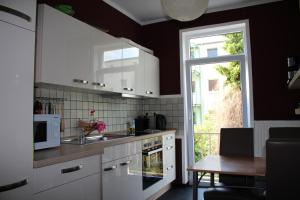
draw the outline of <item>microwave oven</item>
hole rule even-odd
[[[33,126],[34,149],[37,150],[55,147],[60,146],[60,115],[46,114],[36,114],[34,115]]]

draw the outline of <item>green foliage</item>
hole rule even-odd
[[[213,111],[209,111],[206,115],[205,113],[203,124],[201,126],[200,124],[194,125],[194,134],[195,132],[194,139],[194,144],[195,160],[196,162],[200,160],[202,158],[210,154],[217,154],[218,150],[218,137],[214,137],[210,134],[208,133],[216,133],[217,131],[216,129],[215,114]]]
[[[227,66],[223,66],[219,65],[215,68],[220,74],[226,77],[226,79],[225,84],[230,86],[234,88],[240,88],[240,67],[238,62],[232,62]],[[228,52],[231,55],[235,55],[243,53],[244,49],[243,48],[243,34],[240,32],[236,33],[225,34],[226,40],[224,46],[224,50]]]
[[[225,51],[226,51],[231,55],[235,55],[240,54],[244,52],[243,47],[243,34],[240,32],[236,32],[238,33],[233,33],[225,34],[226,40],[224,46]]]

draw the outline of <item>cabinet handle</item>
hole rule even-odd
[[[81,165],[73,167],[70,168],[62,169],[61,172],[63,174],[69,173],[81,170],[83,167],[84,166]]]
[[[94,82],[91,84],[95,86],[105,87],[106,85],[104,83]]]
[[[2,186],[0,186],[0,193],[3,192],[11,190],[24,186],[28,184],[28,179],[26,178],[18,182]]]
[[[153,92],[151,91],[146,91],[146,94],[153,94]]]
[[[123,88],[123,90],[128,91],[133,91],[135,89],[131,88]]]
[[[172,169],[173,169],[174,166],[172,165],[166,168],[167,172],[168,171]]]
[[[1,5],[0,6],[0,11],[1,11],[14,15],[23,19],[29,22],[31,21],[31,17],[26,14],[14,9]]]
[[[120,162],[120,166],[125,166],[131,163],[131,160],[128,160],[128,161],[121,163]]]
[[[77,79],[73,79],[73,82],[83,84],[88,84],[88,81],[86,80]]]
[[[169,150],[173,148],[173,146],[170,146],[166,147],[166,150]]]
[[[104,171],[111,171],[117,168],[118,167],[114,165],[114,166],[109,167],[105,168],[104,167]]]
[[[165,139],[169,140],[173,138],[172,136],[169,136]]]

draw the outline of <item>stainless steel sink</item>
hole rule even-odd
[[[101,141],[105,141],[122,138],[128,137],[132,137],[132,136],[116,134],[105,134],[104,136],[100,135],[94,135],[86,136],[81,139],[78,137],[73,137],[65,138],[61,139],[61,143],[66,144],[73,144],[80,145],[89,144]]]

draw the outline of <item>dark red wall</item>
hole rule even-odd
[[[183,23],[175,21],[171,21],[148,25],[143,27],[144,46],[154,50],[155,54],[160,58],[160,67],[161,95],[180,94],[180,69],[179,30],[182,29],[201,26],[221,23],[245,19],[249,19],[250,27],[251,45],[253,80],[254,108],[254,115],[255,120],[278,120],[297,119],[293,112],[296,105],[300,100],[300,91],[292,91],[287,89],[286,81],[287,79],[287,68],[286,59],[288,55],[300,55],[300,33],[299,29],[300,23],[300,17],[298,4],[298,0],[287,0],[268,4],[214,13],[205,14],[198,19],[191,22],[187,22]]]
[[[72,5],[72,6],[75,11],[74,17],[89,24],[93,26],[99,27],[103,29],[107,29],[109,31],[108,33],[116,37],[124,37],[132,40],[138,43],[141,43],[142,39],[141,31],[142,27],[138,24],[123,14],[117,11],[113,8],[101,0],[90,0],[86,1],[80,0],[38,0],[38,3],[45,3],[53,7],[57,4],[63,4],[63,3]]]

